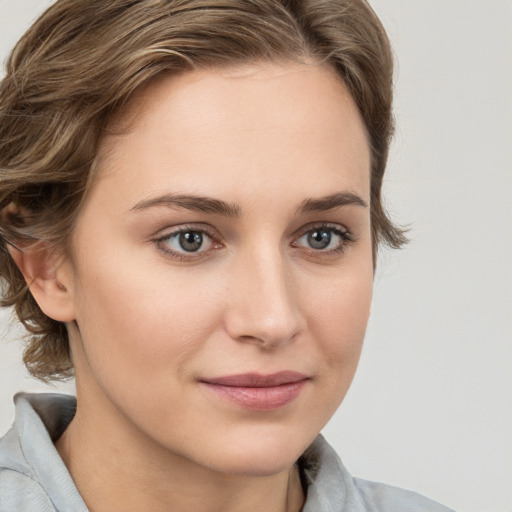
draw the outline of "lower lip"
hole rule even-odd
[[[224,398],[243,408],[248,409],[264,411],[273,410],[283,407],[294,400],[301,392],[307,381],[303,380],[301,381],[268,387],[249,387],[227,386],[203,382],[202,384],[222,398]]]

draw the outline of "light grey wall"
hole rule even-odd
[[[512,244],[512,1],[500,0],[372,0],[372,4],[382,18],[392,38],[399,61],[397,69],[397,132],[385,187],[389,205],[397,219],[411,224],[412,243],[401,253],[384,253],[377,273],[374,306],[362,360],[352,390],[325,432],[353,474],[417,490],[464,512],[512,512]],[[0,316],[2,339],[0,346],[0,433],[13,421],[12,394],[19,389],[40,390],[44,387],[26,378],[19,362],[20,352],[4,313]],[[0,59],[4,56],[35,15],[49,2],[42,0],[0,0]]]

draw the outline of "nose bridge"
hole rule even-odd
[[[266,246],[247,254],[239,254],[230,284],[231,301],[226,322],[228,331],[233,338],[254,341],[269,348],[290,341],[300,330],[303,323],[290,262],[278,247],[270,247]]]

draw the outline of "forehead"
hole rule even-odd
[[[242,185],[245,178],[271,181],[283,174],[299,179],[306,174],[320,175],[322,169],[350,178],[355,186],[367,190],[369,182],[370,155],[367,135],[360,113],[345,84],[329,65],[264,63],[241,67],[190,71],[177,75],[160,77],[138,93],[112,122],[101,147],[99,162],[100,179],[121,172],[139,182],[151,176],[160,185],[174,186],[185,178],[198,189],[204,184],[215,188],[220,176]]]

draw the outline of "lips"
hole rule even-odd
[[[228,400],[238,406],[246,409],[261,410],[273,410],[283,407],[293,401],[299,395],[309,379],[306,375],[291,371],[284,371],[272,374],[266,375],[254,373],[226,376],[201,380],[201,384],[220,398]]]

